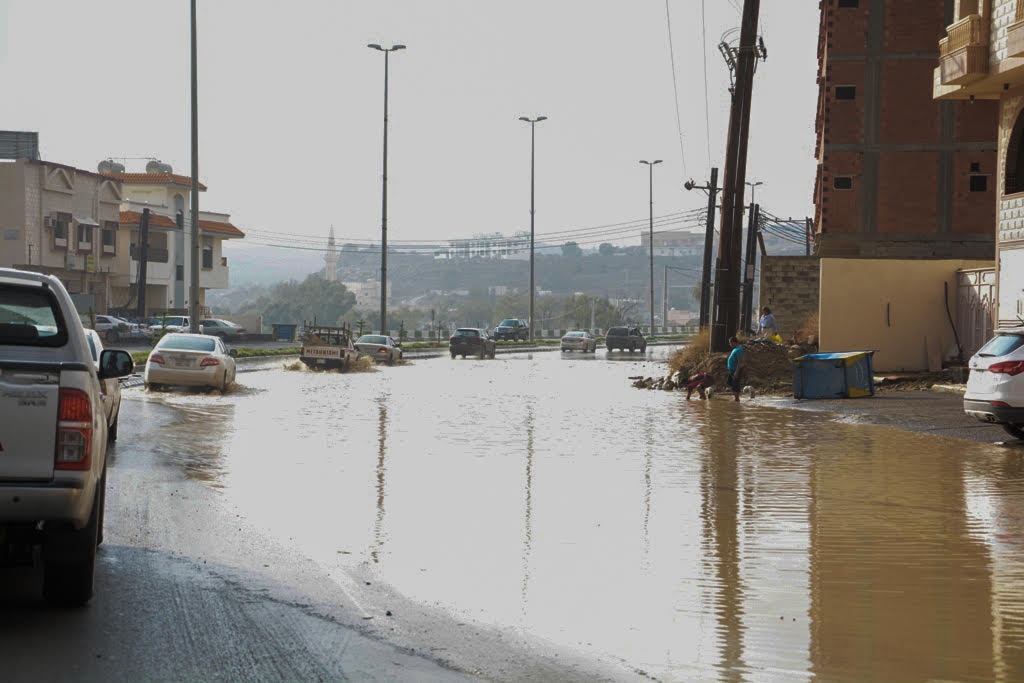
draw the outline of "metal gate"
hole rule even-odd
[[[958,270],[957,274],[957,324],[965,360],[969,358],[992,337],[994,320],[996,287],[996,276],[994,268]]]

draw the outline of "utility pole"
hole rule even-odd
[[[150,209],[145,207],[142,211],[140,221],[140,241],[138,257],[139,261],[138,282],[138,298],[137,315],[141,317],[145,317],[146,305],[146,291],[148,256],[148,241]]]
[[[743,288],[743,297],[744,307],[742,312],[741,329],[746,332],[752,331],[753,311],[753,286],[756,267],[758,222],[759,218],[759,205],[751,204],[746,245],[745,270]]]
[[[654,250],[653,227],[653,169],[655,165],[662,163],[662,159],[651,161],[641,160],[640,163],[647,165],[649,172],[649,256],[650,262],[649,266],[650,284],[649,292],[650,314],[650,330],[649,335],[654,335],[655,331],[655,310],[654,287]]]
[[[806,229],[805,252],[806,257],[811,255],[811,250],[813,230],[813,220],[809,216],[806,220]]]
[[[703,329],[709,324],[712,282],[711,272],[715,219],[718,172],[718,168],[712,168],[710,180],[708,186],[696,186],[691,179],[683,185],[688,191],[694,189],[705,189],[708,193],[708,204],[706,222],[706,228],[700,296],[699,328]]]
[[[547,116],[539,116],[532,118],[523,116],[518,119],[531,125],[531,150],[530,173],[530,294],[529,317],[529,340],[533,343],[535,334],[534,314],[535,302],[535,173],[535,127],[536,123],[546,120]]]
[[[199,296],[200,292],[199,281],[199,226],[198,135],[197,74],[197,57],[196,0],[191,0],[191,181],[190,204],[191,218],[190,233],[191,237],[190,258],[190,277],[189,300],[190,333],[199,333]]]
[[[760,0],[745,0],[736,68],[736,79],[731,106],[725,172],[723,181],[722,222],[718,256],[719,260],[712,314],[711,347],[712,352],[725,352],[729,349],[728,339],[738,330],[740,317],[739,294],[741,273],[740,266],[742,251],[742,221],[743,215],[747,149],[754,68],[757,58],[764,55],[763,45],[758,49],[757,32]]]
[[[389,53],[404,49],[405,45],[394,45],[390,48],[384,48],[377,44],[368,44],[369,48],[383,52],[385,57],[384,82],[384,117],[383,150],[382,210],[381,255],[380,312],[381,335],[388,335],[387,320],[387,185],[388,109],[388,101]]]

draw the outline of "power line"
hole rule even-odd
[[[685,155],[684,142],[679,103],[679,96],[676,71],[670,12],[669,7],[669,0],[665,0],[666,15],[669,43],[671,68],[674,92],[674,98],[677,126],[684,179],[688,177]]]

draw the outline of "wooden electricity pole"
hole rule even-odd
[[[723,352],[729,349],[728,339],[738,331],[740,322],[740,282],[742,274],[742,239],[747,149],[754,68],[758,58],[757,33],[760,0],[745,0],[736,68],[736,79],[731,105],[722,197],[722,219],[712,315],[711,348],[712,352]]]

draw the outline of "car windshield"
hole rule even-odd
[[[460,337],[479,337],[479,331],[474,329],[459,329],[455,331],[455,336]]]
[[[515,326],[518,324],[518,320],[508,319],[507,319],[500,322],[498,326]]]
[[[156,348],[170,350],[203,351],[209,352],[215,350],[215,340],[211,338],[200,336],[170,334],[163,337]]]
[[[623,327],[614,327],[609,329],[607,334],[610,336],[623,336],[627,335],[627,329]]]
[[[13,285],[0,285],[0,344],[11,345],[44,346],[63,346],[67,340],[67,330],[53,295],[39,287],[28,287]]]
[[[368,344],[386,345],[386,337],[378,335],[364,335],[357,340],[357,343]]]
[[[984,357],[1002,356],[1011,353],[1024,345],[1024,335],[1016,334],[1000,334],[992,339],[979,350],[978,355]]]

